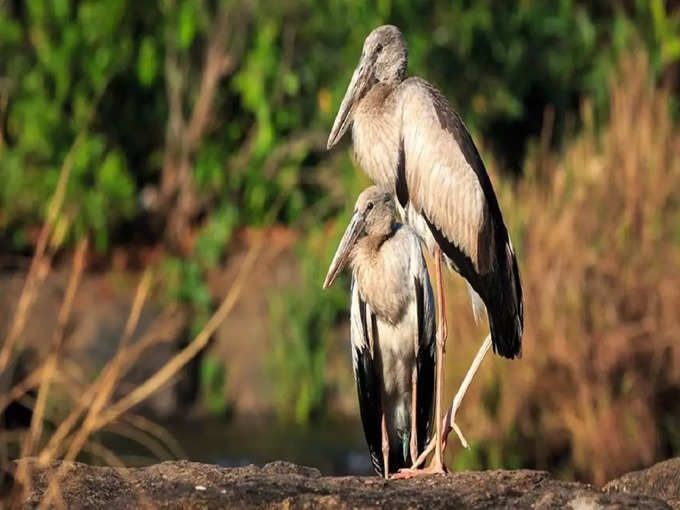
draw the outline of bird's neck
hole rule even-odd
[[[366,262],[373,261],[378,255],[385,242],[393,236],[395,231],[394,226],[393,226],[386,232],[369,234],[358,240],[355,248],[353,252],[352,263],[353,266],[361,265]]]
[[[382,108],[385,102],[397,88],[399,84],[398,82],[377,82],[367,91],[357,107],[360,113],[376,113],[382,110]]]
[[[352,268],[359,293],[379,318],[392,324],[396,324],[402,320],[404,308],[408,301],[408,295],[404,291],[405,287],[403,282],[404,268],[403,253],[399,253],[399,247],[390,242],[395,232],[393,231],[386,235],[376,235],[363,237],[356,245],[351,262]]]

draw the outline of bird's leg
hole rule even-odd
[[[386,422],[386,416],[383,411],[381,424],[382,434],[382,448],[384,471],[384,478],[387,479],[389,478],[389,440]]]
[[[454,398],[451,406],[447,412],[442,424],[443,434],[441,445],[442,450],[445,450],[448,436],[452,429],[456,432],[464,448],[469,446],[464,436],[455,422],[455,415],[470,384],[484,357],[492,345],[491,336],[488,335],[480,348],[459,389]],[[433,472],[431,466],[421,470],[417,469],[425,460],[430,453],[435,449],[437,437],[434,437],[429,443],[425,449],[415,461],[410,469],[401,470],[392,478],[409,478],[423,474],[427,474]]]
[[[452,404],[447,413],[442,424],[443,431],[442,444],[442,448],[445,449],[448,436],[452,429],[455,431],[464,447],[469,448],[468,444],[459,428],[455,422],[455,416],[457,411],[468,388],[482,361],[492,344],[490,333],[484,341],[472,363],[460,387],[453,400]]]
[[[442,254],[441,249],[437,247],[435,253],[436,282],[439,305],[438,310],[438,325],[436,338],[437,344],[437,370],[435,404],[435,427],[436,431],[435,444],[435,453],[428,468],[429,471],[442,473],[446,471],[443,458],[442,439],[442,431],[440,426],[444,379],[445,357],[445,348],[447,336],[446,308],[442,275]]]
[[[445,357],[445,345],[447,336],[446,311],[441,265],[442,251],[437,247],[434,254],[435,258],[436,280],[438,300],[437,351],[437,365],[435,396],[435,434],[425,449],[410,468],[401,470],[392,478],[408,478],[421,475],[446,472],[446,467],[443,460],[443,443],[441,411],[443,392]],[[435,454],[426,468],[418,469],[433,449]]]
[[[410,455],[412,462],[415,461],[418,456],[418,447],[417,449],[418,441],[417,418],[417,369],[414,367],[412,374],[412,388],[411,411],[411,424],[410,447]]]

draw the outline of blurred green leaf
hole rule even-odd
[[[196,257],[204,267],[213,267],[218,263],[231,237],[233,230],[237,224],[238,218],[237,211],[232,207],[227,206],[222,209],[215,212],[207,223],[203,228],[197,239],[195,247]]]
[[[137,66],[137,74],[141,84],[148,87],[152,84],[156,77],[158,70],[158,58],[157,51],[152,38],[150,37],[145,37],[142,42],[139,51]]]
[[[221,417],[225,415],[229,409],[227,393],[227,385],[226,368],[221,360],[211,356],[206,356],[201,359],[200,372],[200,381],[203,394],[203,399],[208,411],[214,416]]]
[[[179,10],[178,35],[178,46],[182,49],[187,49],[192,44],[196,31],[197,25],[195,5],[195,0],[185,0],[181,2],[181,6]]]

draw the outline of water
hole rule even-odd
[[[261,465],[276,460],[283,460],[317,468],[325,475],[364,475],[373,473],[360,422],[351,420],[333,420],[304,427],[293,425],[281,425],[274,421],[241,419],[237,422],[223,422],[211,420],[167,423],[163,425],[180,444],[188,460],[232,467],[252,464]],[[157,461],[138,445],[116,441],[111,447],[129,464],[148,464]]]

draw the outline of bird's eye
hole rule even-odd
[[[373,208],[374,204],[371,202],[370,201],[367,205],[366,211],[368,212],[369,211]]]
[[[383,47],[383,46],[380,42],[376,47],[376,53],[380,53],[382,51]]]

